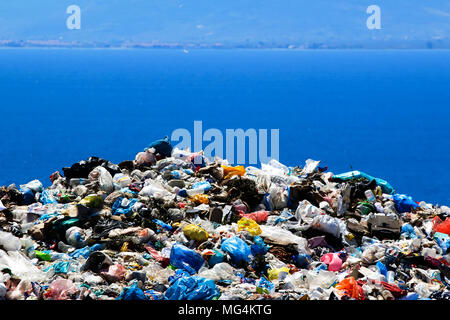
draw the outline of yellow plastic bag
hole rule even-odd
[[[101,209],[103,206],[104,202],[102,197],[95,195],[89,195],[82,199],[79,203],[89,208],[96,208]]]
[[[224,179],[227,179],[235,175],[243,176],[246,172],[245,167],[243,166],[238,166],[234,167],[230,166],[222,166],[222,167],[224,170]]]
[[[273,280],[278,279],[280,272],[289,273],[289,268],[285,267],[281,268],[275,269],[269,269],[268,272],[269,280]]]
[[[184,235],[189,239],[201,242],[206,241],[209,237],[209,235],[207,231],[199,226],[198,226],[194,224],[189,224],[183,228]]]
[[[238,232],[244,230],[246,230],[251,234],[255,236],[261,234],[262,232],[261,228],[260,227],[254,220],[243,217],[238,222]]]

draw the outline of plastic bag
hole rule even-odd
[[[419,206],[418,204],[413,201],[412,197],[402,194],[394,194],[393,197],[394,202],[395,206],[395,209],[400,213],[410,212],[412,208],[418,208]]]
[[[278,227],[265,225],[260,225],[262,232],[260,236],[266,240],[264,241],[269,241],[274,244],[283,245],[296,244],[299,251],[306,252],[307,248],[307,240],[304,238],[295,235],[291,232],[287,230]]]
[[[7,253],[0,249],[0,270],[4,268],[9,268],[14,275],[23,280],[27,280],[31,281],[42,282],[47,279],[47,275],[42,271],[32,264],[31,260],[26,257],[18,251],[10,251]]]
[[[365,300],[365,296],[364,291],[361,286],[358,285],[356,281],[353,277],[348,277],[343,280],[336,285],[336,289],[341,292],[339,293],[341,294],[349,296],[354,299],[361,300]]]
[[[115,202],[112,207],[111,213],[114,215],[120,215],[131,216],[133,212],[132,210],[134,205],[138,202],[138,199],[134,198],[132,199],[128,199],[123,197],[119,197]]]
[[[270,211],[281,209],[287,206],[288,194],[288,193],[285,187],[283,185],[282,187],[272,184],[272,185],[269,190],[268,197],[267,201],[268,201]]]
[[[260,210],[262,211],[258,211],[247,214],[242,213],[241,212],[240,217],[243,217],[254,220],[257,223],[261,223],[267,221],[268,216],[268,212],[264,210]]]
[[[177,244],[172,247],[170,257],[170,264],[176,268],[185,270],[191,274],[195,274],[201,268],[204,263],[202,256],[198,253],[180,244]]]
[[[65,234],[67,243],[77,248],[82,248],[85,244],[85,231],[82,229],[78,227],[74,226],[67,229]]]
[[[212,267],[219,263],[223,262],[224,261],[224,257],[223,253],[218,250],[207,250],[211,252],[208,253],[203,255],[205,260],[206,258],[208,262],[208,264],[211,268]]]
[[[27,188],[33,191],[33,193],[35,193],[42,192],[44,189],[43,184],[38,180],[33,180],[24,185],[20,185],[20,189],[24,189]]]
[[[233,263],[238,264],[242,262],[249,261],[250,259],[251,250],[249,246],[240,238],[236,236],[226,239],[226,240],[222,241],[221,247],[223,251],[228,253],[231,257]]]
[[[49,287],[47,293],[46,291],[45,295],[47,298],[51,298],[51,300],[66,300],[68,299],[70,295],[76,294],[78,291],[77,287],[74,284],[71,280],[60,278],[58,278],[52,282]]]
[[[51,192],[50,190],[46,190],[42,192],[40,197],[39,202],[44,203],[42,204],[47,204],[58,203],[58,202],[54,196]]]
[[[348,233],[345,222],[337,218],[332,217],[328,215],[323,215],[319,216],[316,216],[313,220],[310,226],[311,228],[323,231],[324,232],[328,233],[338,238],[342,235],[344,235]]]
[[[150,151],[146,151],[144,152],[140,152],[136,155],[135,160],[137,165],[141,165],[145,164],[148,165],[152,165],[156,163],[156,159],[153,153],[149,152]]]
[[[265,244],[261,237],[259,236],[255,236],[254,239],[254,244],[251,245],[251,252],[253,256],[262,255],[266,254],[268,252],[269,248],[269,246]]]
[[[314,206],[307,200],[304,200],[300,202],[299,203],[295,213],[297,220],[310,224],[316,216],[325,215],[324,211],[323,211],[318,208]]]
[[[194,224],[189,224],[183,228],[184,235],[189,239],[191,239],[197,241],[202,242],[206,241],[209,237],[209,235],[207,231],[199,226],[198,226]]]
[[[237,230],[238,232],[244,230],[248,231],[248,232],[254,236],[261,234],[261,232],[262,232],[260,227],[254,220],[243,217],[238,222],[238,228]]]
[[[343,262],[339,256],[339,253],[330,253],[323,255],[321,258],[321,262],[325,263],[328,265],[328,269],[329,271],[333,271],[335,272],[340,270],[342,266]]]
[[[85,206],[89,208],[93,208],[100,209],[103,207],[103,198],[99,196],[95,195],[91,195],[84,198],[80,201],[80,204]]]
[[[270,269],[268,270],[268,274],[269,280],[273,280],[277,279],[282,280],[289,274],[289,268],[285,267],[281,268]]]
[[[443,221],[438,217],[436,217],[432,220],[433,224],[433,230],[437,232],[445,234],[450,235],[450,219],[448,216],[445,221]]]
[[[17,251],[21,249],[22,245],[22,243],[20,239],[7,232],[1,231],[0,232],[0,247],[2,247],[7,251]]]
[[[210,300],[220,297],[220,292],[213,280],[195,276],[189,277],[182,277],[178,279],[169,287],[165,293],[166,298],[169,300]]]
[[[200,277],[211,279],[215,281],[227,280],[231,280],[240,281],[240,278],[234,274],[234,270],[232,266],[227,263],[222,262],[215,265],[212,269],[208,269],[202,270],[199,274]]]
[[[166,196],[170,196],[171,194],[170,192],[165,189],[163,185],[151,179],[147,179],[145,182],[144,187],[139,193],[140,196],[144,196],[151,197],[158,199],[160,199]]]
[[[267,280],[266,278],[262,277],[258,280],[258,281],[256,285],[256,292],[260,294],[270,294],[274,292],[275,291],[275,287],[273,283]]]
[[[302,174],[309,174],[315,171],[315,170],[318,166],[320,162],[321,161],[316,161],[311,159],[307,159],[305,162],[305,165],[302,171]]]
[[[329,288],[330,287],[336,282],[337,278],[336,274],[334,272],[325,270],[322,269],[317,272],[312,270],[308,271],[306,275],[306,281],[310,290],[318,287],[325,289]]]
[[[35,196],[33,192],[30,188],[22,187],[21,187],[19,191],[22,193],[24,199],[24,203],[25,205],[29,205],[35,202]]]
[[[114,264],[116,265],[110,265],[107,272],[101,272],[100,274],[104,277],[109,281],[112,282],[116,282],[122,280],[125,276],[127,272],[127,271],[123,266],[119,264]]]
[[[101,166],[99,166],[92,170],[89,174],[89,178],[92,180],[98,180],[99,185],[101,190],[109,194],[110,193],[114,191],[113,178],[111,174],[108,170]]]
[[[120,294],[116,299],[117,300],[149,300],[142,290],[138,287],[137,282],[135,282],[129,287],[124,288],[122,292]]]
[[[224,171],[224,179],[228,179],[235,175],[242,176],[246,173],[244,166],[238,166],[234,167],[230,166],[222,166],[222,167]]]

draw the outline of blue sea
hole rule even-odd
[[[22,184],[36,178],[48,186],[50,173],[94,155],[116,162],[131,159],[154,140],[171,134],[176,128],[186,128],[192,132],[195,119],[203,121],[203,129],[218,128],[225,134],[225,129],[279,129],[279,161],[290,166],[303,165],[307,158],[319,160],[334,173],[358,170],[389,181],[398,192],[410,195],[417,201],[423,200],[435,204],[450,204],[450,51],[402,51],[324,50],[302,51],[280,50],[192,50],[186,53],[181,50],[45,49],[0,49],[0,185]]]

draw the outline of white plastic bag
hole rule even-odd
[[[318,208],[314,206],[307,200],[304,200],[300,202],[299,203],[295,213],[297,220],[302,221],[306,223],[311,224],[313,220],[316,216],[320,216],[325,214],[324,211],[323,211]]]
[[[4,250],[0,250],[0,269],[6,268],[10,269],[13,274],[22,280],[26,280],[38,282],[42,282],[46,281],[47,277],[46,273],[42,271],[32,264],[30,260],[18,251],[9,251],[7,254]]]
[[[262,232],[260,235],[264,239],[276,244],[283,245],[296,244],[299,252],[307,252],[307,240],[304,238],[295,235],[291,232],[287,230],[283,229],[279,227],[263,225],[260,225]]]

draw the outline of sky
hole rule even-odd
[[[450,42],[450,1],[445,0],[293,0],[37,0],[0,0],[0,40],[50,40],[92,42],[146,42],[219,43],[240,45],[252,43],[279,44],[325,43],[329,44],[352,45],[359,44],[364,46],[373,43],[410,43],[431,41],[438,46]],[[381,30],[369,30],[365,24],[369,15],[366,11],[369,5],[379,5],[381,12]],[[69,5],[78,5],[81,10],[81,28],[77,30],[69,30],[66,25],[66,21],[69,16],[65,11]]]

